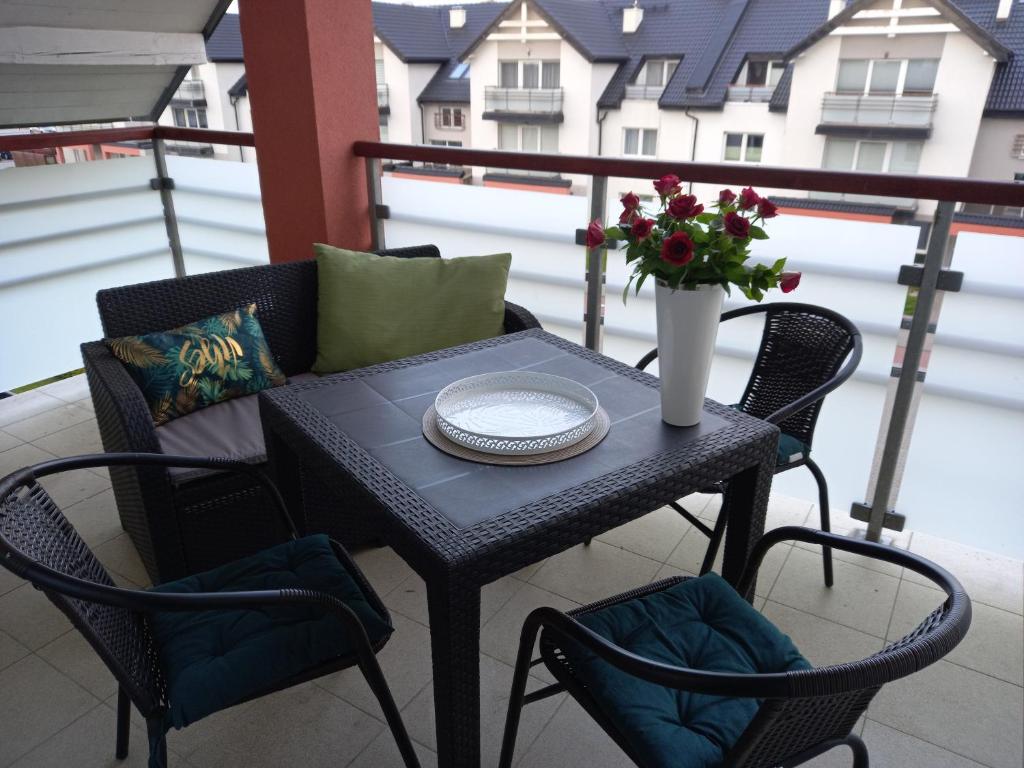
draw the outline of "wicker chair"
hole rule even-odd
[[[309,622],[330,615],[338,621],[331,625],[330,648],[344,651],[285,679],[271,679],[248,666],[234,671],[242,677],[267,680],[266,687],[236,700],[227,700],[228,707],[352,666],[359,667],[380,704],[407,766],[418,766],[417,758],[375,656],[392,632],[388,612],[341,545],[331,541],[330,548],[367,605],[383,623],[371,636],[348,602],[337,595],[291,583],[285,588],[262,588],[258,591],[158,592],[118,588],[37,480],[45,476],[88,467],[204,467],[244,476],[262,491],[293,542],[298,535],[277,489],[261,471],[244,463],[218,459],[137,454],[101,454],[56,460],[21,469],[0,480],[0,564],[44,592],[86,638],[119,683],[115,755],[119,760],[127,756],[130,727],[130,708],[133,703],[146,720],[150,744],[150,768],[165,768],[167,761],[165,734],[171,722],[169,714],[175,702],[169,692],[169,677],[160,653],[174,643],[159,641],[153,618],[175,612],[174,619],[196,622],[209,618],[214,611],[231,611],[232,627],[239,627],[264,614],[276,629],[307,634],[289,634],[288,648],[299,648],[310,639]],[[204,676],[225,660],[223,644],[199,665]],[[218,644],[228,642],[218,634]],[[261,584],[275,583],[262,577]]]
[[[281,540],[287,533],[248,477],[220,473],[188,478],[173,477],[165,467],[151,465],[112,467],[111,478],[122,524],[129,534],[154,584],[208,569],[262,549]],[[309,260],[218,272],[102,290],[96,296],[105,337],[113,338],[174,328],[206,316],[255,302],[261,326],[280,367],[289,378],[309,371],[315,361],[317,336],[317,262]],[[103,445],[106,452],[184,453],[192,451],[164,451],[140,390],[103,341],[82,344],[82,354]],[[325,531],[349,548],[374,538],[375,530],[356,518],[339,523],[338,504],[317,496],[309,499],[302,517],[295,520],[302,532]],[[506,302],[504,329],[506,334],[540,326],[532,314],[521,307]],[[440,257],[437,247],[431,245],[380,252],[401,257]]]
[[[722,768],[768,768],[796,766],[843,744],[852,749],[854,768],[868,768],[868,749],[851,730],[881,686],[923,669],[948,653],[965,637],[971,621],[971,603],[958,581],[941,567],[902,550],[800,527],[783,527],[769,532],[757,544],[733,597],[748,593],[766,551],[773,545],[790,540],[829,546],[902,566],[928,578],[946,593],[946,600],[913,631],[867,659],[825,667],[784,672],[759,670],[752,675],[686,667],[649,659],[613,643],[577,620],[583,616],[664,592],[691,577],[672,578],[565,613],[547,607],[537,609],[528,616],[523,627],[511,693],[500,763],[501,768],[511,765],[522,706],[567,690],[637,765],[651,765],[637,754],[638,735],[625,731],[615,717],[611,717],[577,670],[581,650],[631,678],[680,691],[732,699],[756,699],[754,714],[733,743],[723,748]],[[525,696],[529,668],[542,661],[558,682]],[[668,761],[676,768],[693,765],[692,755],[681,752]],[[530,661],[539,631],[541,659]]]
[[[737,409],[779,426],[782,432],[776,474],[806,465],[818,485],[821,530],[828,532],[831,528],[827,482],[820,468],[810,457],[815,427],[825,396],[852,376],[862,357],[861,333],[852,322],[830,309],[788,301],[740,308],[723,313],[720,321],[756,314],[765,314],[763,334],[752,372]],[[701,575],[711,570],[723,537],[727,519],[720,513],[713,530],[675,501],[669,505],[710,539],[700,571]],[[834,582],[830,548],[823,548],[824,582],[830,588]],[[636,367],[643,370],[658,356],[655,348],[640,360]],[[711,493],[722,493],[721,485],[704,490]]]

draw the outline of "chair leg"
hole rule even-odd
[[[727,522],[727,512],[723,504],[723,506],[718,515],[700,571],[698,575],[703,575],[711,571],[722,541]]]
[[[359,654],[359,667],[382,709],[393,736],[400,751],[404,763],[407,768],[421,768],[412,744],[390,690],[376,657],[369,648]]]
[[[148,768],[167,768],[168,763],[166,739],[166,734],[163,723],[161,718],[149,718],[147,721],[147,728],[150,745],[150,754]]]
[[[118,694],[116,719],[117,723],[115,757],[119,760],[125,759],[128,755],[130,732],[130,720],[131,702],[127,693],[123,687],[119,687]]]
[[[528,680],[528,674],[532,664],[532,657],[537,631],[528,619],[522,630],[510,697],[498,768],[511,768],[521,713],[524,703],[525,691]]]
[[[852,768],[869,768],[869,757],[867,747],[860,737],[851,733],[846,739],[847,744],[850,748],[853,754],[853,764]]]
[[[830,532],[830,515],[827,483],[821,470],[815,462],[807,457],[806,465],[814,477],[818,486],[819,496],[820,523],[822,532]],[[822,552],[825,585],[830,588],[833,586],[832,552],[830,547],[823,547]]]

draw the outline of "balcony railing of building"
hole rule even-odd
[[[933,94],[917,96],[899,95],[868,95],[833,93],[827,93],[823,98],[821,124],[826,125],[909,128],[928,129],[932,123],[932,117],[937,105],[937,96]]]
[[[775,86],[753,86],[729,85],[727,91],[727,100],[733,102],[742,102],[765,103],[770,101],[775,90]]]
[[[174,102],[185,102],[193,105],[200,102],[205,104],[206,100],[204,83],[200,80],[183,80],[179,85],[172,100]]]
[[[665,85],[627,84],[625,90],[625,98],[639,100],[655,100],[659,99],[664,91]]]
[[[377,98],[377,104],[379,112],[384,112],[389,110],[389,88],[387,84],[382,84],[378,83],[376,86]]]
[[[537,115],[551,115],[562,114],[563,88],[508,88],[496,86],[485,86],[485,118],[490,113],[507,113]]]

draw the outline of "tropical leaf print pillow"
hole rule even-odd
[[[256,303],[240,309],[209,317],[172,330],[106,340],[111,352],[121,361],[140,388],[148,404],[155,424],[159,426],[173,419],[214,404],[284,384],[286,377],[274,360],[256,316]]]

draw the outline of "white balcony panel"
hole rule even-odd
[[[665,86],[661,85],[628,84],[625,88],[625,98],[639,100],[655,100],[659,99],[664,91]]]
[[[560,113],[562,109],[562,88],[517,89],[492,86],[486,86],[485,91],[485,111],[536,114],[551,114]]]
[[[727,97],[728,101],[765,103],[770,101],[774,92],[775,86],[740,86],[730,85],[727,90]]]
[[[823,100],[822,117],[821,122],[825,124],[924,128],[930,126],[937,102],[937,96],[890,96],[839,94],[826,94]]]

